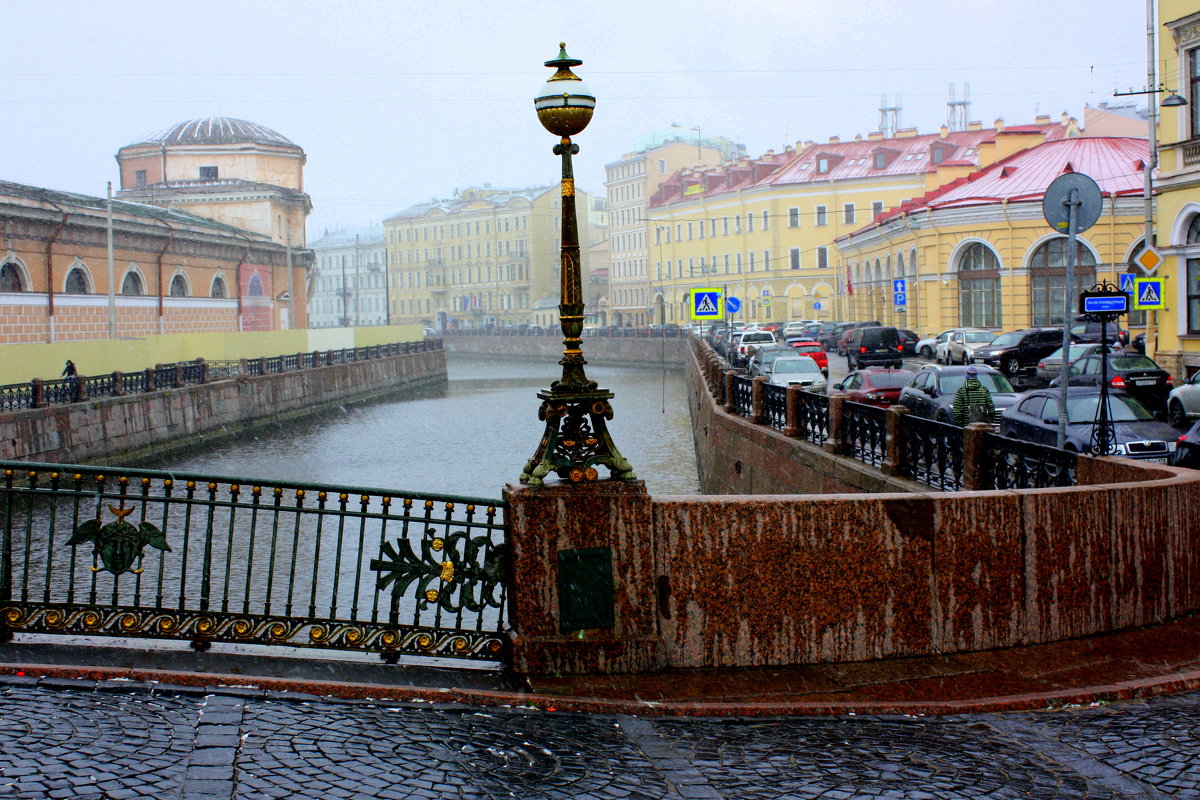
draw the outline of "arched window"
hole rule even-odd
[[[248,282],[247,295],[251,297],[260,297],[264,295],[263,287],[260,279],[257,274],[253,274]]]
[[[88,282],[86,273],[81,267],[75,267],[70,270],[65,280],[64,292],[70,294],[85,294],[89,293]]]
[[[144,292],[142,280],[139,274],[134,271],[129,271],[126,275],[122,283],[121,294],[128,296],[141,296]]]
[[[956,265],[959,287],[960,324],[965,327],[1001,327],[1000,264],[995,252],[982,242],[973,242],[961,251]]]
[[[227,298],[227,289],[225,281],[223,277],[218,275],[213,280],[210,291],[210,297],[215,298]]]
[[[1200,334],[1200,258],[1188,258],[1187,263],[1187,282],[1186,286],[1187,300],[1187,326],[1189,334]],[[1200,245],[1200,215],[1196,215],[1191,221],[1186,236],[1186,245]]]
[[[915,277],[917,273],[917,250],[913,247],[910,251],[909,264],[909,275]]]
[[[0,292],[21,292],[25,291],[21,272],[18,266],[10,261],[0,266]]]
[[[1034,251],[1029,263],[1031,287],[1031,308],[1032,324],[1036,326],[1063,325],[1066,302],[1066,291],[1067,237],[1058,237],[1044,242]],[[1095,282],[1095,258],[1089,249],[1081,242],[1076,243],[1075,293],[1090,288]]]
[[[169,295],[173,297],[184,297],[188,296],[188,288],[184,276],[180,274],[176,274],[172,279],[169,289]]]

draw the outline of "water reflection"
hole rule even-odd
[[[154,465],[159,468],[245,476],[263,480],[333,483],[498,498],[505,483],[515,483],[542,433],[536,393],[562,374],[556,363],[448,355],[448,383],[443,391],[352,409],[265,432]],[[588,376],[616,394],[614,419],[608,424],[614,440],[652,494],[697,494],[697,471],[682,374],[663,370],[588,365]]]

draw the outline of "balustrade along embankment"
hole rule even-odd
[[[993,440],[967,430],[957,471],[896,441],[910,434],[900,414],[884,419],[871,437],[847,432],[847,409],[786,393],[781,408],[765,413],[762,386],[739,391],[698,342],[682,352],[697,440],[727,460],[711,457],[704,468],[740,476],[723,478],[735,492],[739,481],[779,481],[789,472],[827,492],[651,496],[640,481],[603,480],[532,487],[506,484],[499,501],[409,492],[47,464],[4,462],[0,495],[0,635],[66,633],[184,639],[200,650],[215,641],[363,649],[387,658],[438,656],[506,661],[523,673],[631,672],[675,668],[804,664],[947,654],[1054,641],[1164,622],[1200,611],[1200,471],[1078,455],[1069,486],[973,489],[959,487],[1056,480],[1064,470],[1038,455],[1019,479],[986,464],[1017,456],[972,454]]]
[[[229,361],[195,361],[145,369],[0,387],[0,459],[75,462],[137,463],[266,426],[445,383],[445,357],[439,339]]]

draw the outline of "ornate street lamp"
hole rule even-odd
[[[569,138],[583,130],[591,120],[596,99],[570,68],[583,63],[569,57],[561,43],[559,55],[544,64],[557,69],[533,102],[541,123],[548,131],[562,138],[552,151],[562,159],[561,203],[562,211],[561,232],[560,323],[564,338],[561,379],[552,383],[550,389],[537,393],[542,401],[538,418],[546,422],[545,432],[532,458],[528,461],[520,477],[520,483],[538,487],[551,472],[570,482],[589,482],[598,479],[597,466],[605,465],[615,479],[630,481],[637,479],[628,461],[620,454],[607,431],[606,422],[614,416],[610,401],[614,395],[586,378],[581,338],[584,315],[574,184],[571,156],[580,150]]]

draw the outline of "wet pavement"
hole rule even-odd
[[[7,675],[0,680],[0,797],[109,799],[144,797],[189,800],[224,798],[443,798],[600,799],[703,798],[754,800],[773,798],[1200,798],[1200,693],[1053,711],[930,717],[870,715],[731,718],[640,717],[622,714],[577,714],[514,706],[483,709],[464,705],[339,699],[289,692]]]

